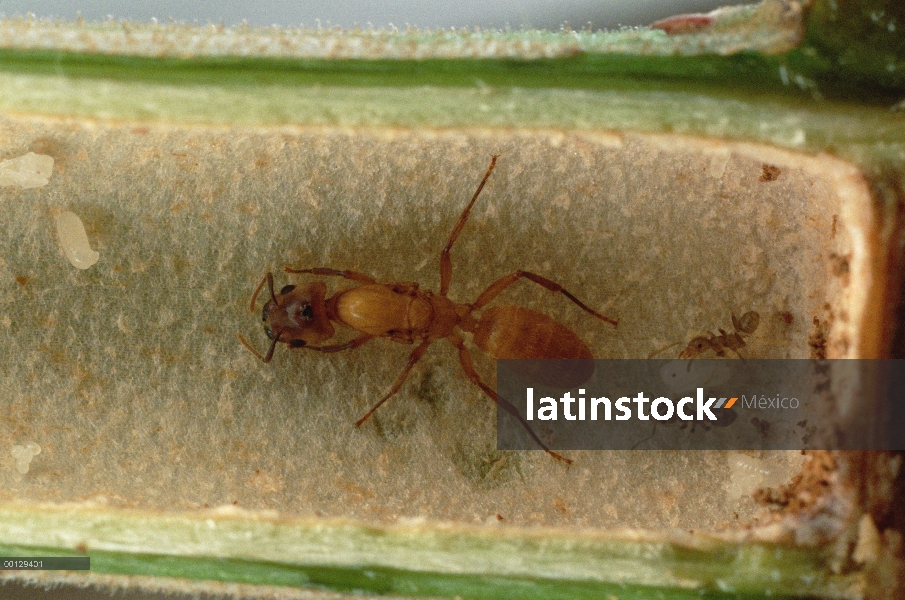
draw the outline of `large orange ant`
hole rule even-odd
[[[266,283],[271,298],[264,307],[262,317],[266,334],[273,341],[264,356],[239,334],[241,343],[265,364],[271,360],[277,343],[282,342],[291,347],[329,353],[355,349],[375,338],[386,338],[405,344],[418,344],[411,353],[407,364],[390,389],[355,425],[359,427],[385,402],[398,392],[415,364],[423,357],[429,345],[438,339],[446,339],[457,349],[461,365],[468,378],[501,407],[520,421],[535,442],[551,456],[567,464],[572,462],[547,447],[513,405],[484,383],[474,367],[470,353],[457,329],[473,334],[474,343],[494,359],[592,359],[593,355],[585,343],[570,329],[542,313],[514,305],[495,306],[484,310],[477,319],[473,313],[482,309],[507,288],[523,278],[564,296],[590,315],[616,326],[617,322],[591,309],[558,283],[534,273],[518,270],[495,281],[470,304],[457,304],[447,298],[452,276],[451,249],[465,225],[475,202],[495,168],[497,159],[495,154],[474,195],[461,214],[440,256],[440,294],[419,288],[417,283],[378,283],[372,277],[358,272],[328,268],[284,269],[286,273],[341,277],[358,283],[326,299],[326,284],[320,280],[304,286],[287,285],[274,294],[273,273],[267,273],[252,295],[250,306],[253,313],[258,295]],[[335,333],[334,323],[352,329],[360,334],[348,342],[332,345],[315,345],[329,340]]]

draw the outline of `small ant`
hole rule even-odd
[[[355,349],[375,338],[386,338],[404,344],[418,344],[411,353],[407,364],[390,389],[355,425],[359,427],[385,402],[398,392],[415,364],[422,358],[429,345],[438,339],[446,339],[457,349],[460,363],[468,378],[501,407],[516,418],[540,447],[555,459],[571,465],[571,460],[558,454],[545,445],[514,406],[483,382],[474,367],[470,353],[457,329],[473,334],[475,344],[494,359],[592,359],[593,355],[585,343],[570,329],[542,313],[512,305],[495,306],[487,309],[477,318],[472,314],[483,308],[507,288],[523,278],[564,296],[590,315],[615,326],[619,323],[591,309],[557,283],[534,273],[518,270],[495,281],[470,304],[457,304],[447,298],[452,276],[451,249],[465,225],[475,202],[495,168],[498,156],[494,155],[487,170],[474,195],[461,214],[440,256],[440,294],[419,288],[417,283],[378,283],[368,275],[353,271],[328,268],[284,269],[286,273],[341,277],[358,283],[326,299],[326,284],[320,280],[303,286],[286,285],[275,295],[272,273],[267,273],[252,295],[250,308],[253,313],[258,295],[266,283],[271,298],[264,307],[262,317],[266,334],[272,343],[263,356],[239,333],[241,343],[264,363],[271,362],[277,343],[282,342],[291,347],[329,353]],[[335,335],[334,323],[356,331],[360,335],[345,343],[330,345],[312,345],[327,341]]]
[[[735,331],[728,335],[722,328],[718,329],[720,336],[708,331],[707,336],[700,336],[693,338],[679,355],[679,359],[692,359],[697,357],[707,350],[712,350],[718,357],[724,357],[727,349],[731,351],[741,358],[738,350],[747,346],[741,334],[750,335],[758,328],[760,317],[756,311],[750,311],[737,318],[733,313],[732,320]]]
[[[738,350],[746,346],[742,334],[749,335],[757,330],[760,318],[759,313],[752,311],[744,313],[740,319],[732,313],[732,320],[735,331],[730,334],[718,327],[719,335],[708,332],[706,336],[700,336],[693,338],[679,355],[678,359],[688,359],[687,371],[691,372],[691,361],[710,349],[719,357],[725,357],[727,348],[741,358]],[[731,408],[721,412],[718,421],[709,425],[724,427],[731,425],[737,418],[736,412]],[[657,423],[655,423],[651,434],[635,443],[631,449],[635,449],[642,443],[652,438],[656,432]],[[656,351],[649,355],[649,359],[664,351],[674,347],[681,343],[676,343]],[[674,414],[665,424],[674,423],[680,419]],[[689,432],[693,434],[698,423],[693,421]],[[689,425],[683,422],[678,429],[685,429]],[[708,432],[711,426],[705,424],[700,425]]]
[[[750,310],[739,318],[732,314],[732,320],[735,331],[729,334],[719,327],[720,336],[708,331],[706,336],[698,336],[692,339],[678,356],[679,359],[689,359],[688,370],[691,366],[690,360],[696,358],[710,349],[719,357],[725,357],[727,348],[741,358],[738,350],[746,346],[742,334],[749,335],[755,332],[758,327],[760,318],[759,313]],[[679,342],[651,353],[647,358],[650,359],[663,352],[680,344]]]
[[[728,335],[723,329],[718,328],[720,335],[715,335],[711,332],[707,332],[707,336],[700,336],[693,338],[679,355],[678,359],[689,359],[687,368],[690,372],[692,360],[708,350],[712,350],[718,357],[725,357],[727,348],[741,359],[745,360],[738,351],[747,345],[741,334],[749,335],[758,329],[760,317],[758,312],[750,311],[738,318],[732,313],[732,320],[735,331]]]

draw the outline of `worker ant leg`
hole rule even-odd
[[[650,435],[640,440],[633,444],[630,450],[635,450],[641,444],[653,438],[656,432],[657,426],[656,421],[653,425],[652,431]]]
[[[447,338],[458,350],[461,366],[471,381],[481,389],[497,404],[517,419],[537,444],[548,454],[554,458],[568,465],[572,464],[571,460],[553,451],[543,442],[513,405],[505,399],[498,396],[497,392],[484,383],[475,369],[469,352],[460,336],[454,333]]]
[[[361,346],[375,337],[368,334],[364,334],[346,343],[327,346],[304,346],[305,349],[313,350],[326,353],[331,353],[349,350],[353,350]]]
[[[342,271],[330,268],[294,269],[288,266],[283,268],[286,273],[297,274],[302,274],[307,273],[324,276],[336,276],[366,284],[371,284],[376,283],[376,280],[369,276],[359,272],[348,270]]]
[[[360,419],[356,422],[355,426],[360,427],[381,405],[398,392],[413,367],[423,356],[427,348],[432,341],[426,340],[412,351],[408,363],[393,385],[389,392],[382,398]]]
[[[503,277],[493,283],[483,292],[471,306],[472,310],[478,310],[490,302],[506,289],[520,279],[525,278],[542,286],[555,293],[561,293],[567,298],[586,312],[617,327],[619,322],[609,318],[597,312],[590,308],[556,282],[527,271],[518,270],[511,274]]]
[[[471,209],[489,178],[495,167],[498,155],[493,155],[489,166],[473,197],[461,214],[457,222],[452,231],[445,248],[441,251],[440,262],[441,279],[440,294],[445,297],[448,291],[451,282],[452,272],[452,267],[450,255],[451,248],[463,229],[470,214]]]

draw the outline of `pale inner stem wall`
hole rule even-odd
[[[500,161],[453,252],[452,300],[469,303],[494,279],[521,267],[558,281],[591,306],[620,321],[616,330],[533,284],[520,282],[497,300],[541,310],[577,331],[599,358],[639,358],[706,332],[732,328],[731,315],[757,310],[762,323],[743,351],[752,358],[864,356],[859,334],[866,294],[850,293],[868,250],[852,241],[868,201],[856,169],[838,160],[802,156],[761,146],[666,136],[541,131],[288,128],[213,128],[69,122],[5,117],[0,124],[0,160],[33,152],[55,158],[49,184],[37,189],[0,188],[0,330],[3,413],[0,417],[0,501],[59,502],[102,499],[114,506],[186,510],[223,505],[387,522],[407,518],[546,525],[710,529],[756,517],[753,489],[787,481],[802,461],[799,452],[571,452],[575,465],[568,470],[540,452],[500,452],[495,449],[495,408],[463,375],[451,345],[436,343],[399,393],[358,431],[352,424],[386,391],[406,361],[410,347],[379,339],[351,353],[324,355],[279,347],[272,363],[263,365],[239,345],[237,331],[265,350],[260,312],[248,313],[249,295],[267,271],[275,272],[278,287],[296,281],[280,272],[283,266],[356,269],[384,281],[415,281],[435,291],[439,285],[439,251],[494,153]],[[99,261],[84,272],[70,266],[56,238],[54,217],[67,209],[81,217]],[[19,472],[8,448],[31,441],[41,446],[26,475]],[[475,350],[477,368],[492,383],[493,362]],[[331,292],[347,284],[334,279]]]

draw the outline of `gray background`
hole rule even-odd
[[[368,26],[382,27],[391,24],[400,27],[408,25],[424,28],[451,27],[520,28],[559,29],[565,22],[575,29],[595,29],[645,25],[671,15],[689,12],[705,12],[720,6],[747,3],[739,0],[524,0],[497,2],[482,0],[462,0],[455,2],[438,2],[427,0],[321,0],[315,1],[269,0],[265,2],[223,2],[216,0],[185,1],[167,0],[128,1],[112,3],[107,0],[0,0],[0,14],[8,17],[32,14],[40,18],[75,19],[79,13],[85,20],[96,21],[108,18],[141,21],[174,19],[183,22],[238,24],[245,20],[251,25],[316,26],[319,19],[321,24],[345,27]]]

